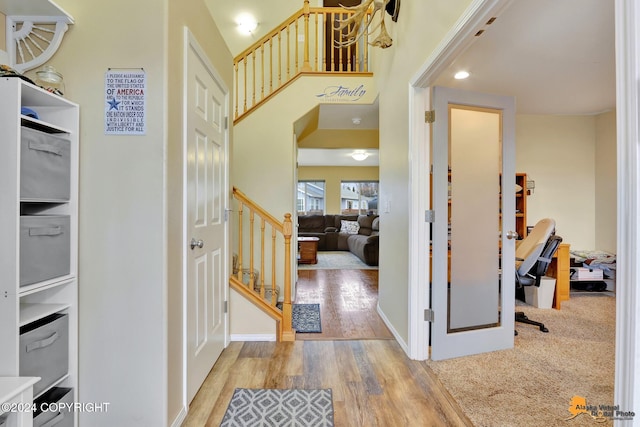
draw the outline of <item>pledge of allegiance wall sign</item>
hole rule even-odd
[[[146,131],[146,75],[144,70],[140,69],[124,70],[110,69],[105,74],[105,135],[144,135]]]
[[[350,101],[352,102],[360,100],[366,93],[366,88],[362,84],[354,88],[347,86],[337,85],[339,86],[327,86],[322,93],[315,95],[319,98],[326,102],[341,102]]]

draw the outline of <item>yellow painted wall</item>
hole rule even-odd
[[[546,217],[555,218],[557,233],[575,249],[595,249],[596,207],[595,157],[596,143],[596,116],[564,116],[518,115],[516,119],[516,168],[518,172],[527,172],[528,178],[535,181],[535,191],[527,198],[527,223],[532,226],[539,220]]]
[[[228,86],[232,86],[232,59],[204,4],[197,0],[140,0],[133,3],[123,0],[89,4],[82,0],[57,0],[58,4],[75,18],[75,24],[70,26],[59,51],[50,61],[64,76],[68,98],[80,103],[80,262],[79,266],[80,300],[80,384],[78,400],[84,402],[111,402],[108,413],[80,413],[80,424],[93,426],[136,425],[170,426],[183,409],[182,386],[182,252],[184,247],[181,233],[182,179],[182,102],[183,26],[188,25]],[[110,68],[144,68],[147,79],[146,107],[147,131],[145,135],[104,136],[104,73]]]
[[[424,1],[403,1],[398,23],[387,21],[390,34],[393,39],[393,46],[383,50],[373,48],[369,50],[373,58],[373,68],[380,91],[380,128],[380,187],[379,206],[389,206],[388,212],[382,209],[380,214],[385,225],[380,237],[379,306],[401,339],[406,343],[409,331],[408,317],[409,249],[409,175],[410,171],[409,138],[409,83],[427,60],[437,46],[470,4],[472,0],[448,0]]]
[[[378,129],[357,130],[347,130],[321,129],[315,131],[307,137],[298,141],[298,147],[303,148],[352,148],[356,149],[375,148],[379,148],[379,133]]]
[[[596,184],[595,191],[596,202],[595,207],[595,249],[608,251],[613,253],[617,253],[617,157],[616,124],[616,113],[613,111],[596,116],[595,180]]]
[[[379,172],[378,167],[298,167],[298,180],[314,180],[325,181],[325,214],[338,214],[341,210],[341,181],[377,181],[379,178]]]

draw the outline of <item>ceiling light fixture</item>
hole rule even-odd
[[[468,78],[470,74],[466,71],[458,71],[454,76],[454,78],[459,80]]]
[[[354,160],[359,161],[363,161],[369,157],[369,153],[363,150],[356,150],[355,152],[351,154],[351,156]]]
[[[361,123],[361,118],[359,117],[356,117],[352,118],[352,123],[355,125],[360,125]]]
[[[236,23],[237,23],[238,31],[244,34],[253,34],[258,25],[257,21],[252,15],[248,14],[243,14],[238,17]]]

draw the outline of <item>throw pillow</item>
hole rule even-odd
[[[359,225],[357,221],[350,221],[342,220],[341,223],[341,231],[345,232],[348,234],[358,234],[359,229]]]

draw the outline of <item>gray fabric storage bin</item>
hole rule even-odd
[[[36,215],[20,216],[20,287],[57,277],[66,275],[70,273],[70,216]]]
[[[54,387],[38,398],[35,402],[36,411],[33,418],[33,427],[74,427],[74,415],[69,408],[73,408],[74,398],[73,389],[69,388]]]
[[[56,134],[50,134],[25,127],[21,127],[20,194],[20,199],[37,200],[52,200],[67,201],[70,197],[70,141]]]
[[[68,373],[69,337],[68,314],[56,313],[26,325],[20,328],[19,376],[39,377],[42,379],[34,384],[33,391],[34,397]]]
[[[7,413],[0,415],[0,427],[8,427],[10,426],[9,422],[13,421],[12,420],[9,420],[9,415],[10,417],[11,413]],[[15,419],[13,420],[15,423]]]

